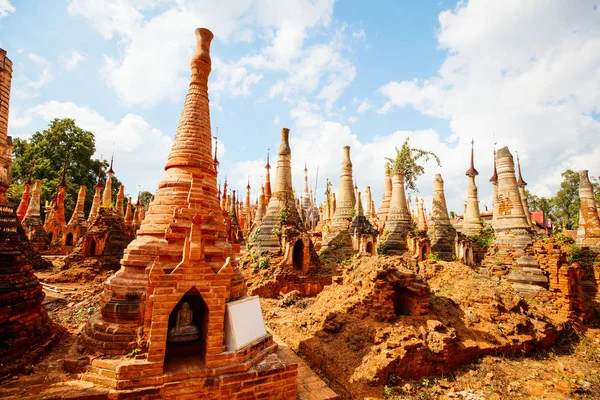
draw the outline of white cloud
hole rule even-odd
[[[279,125],[280,121],[280,117],[278,114],[273,120],[273,125]]]
[[[355,123],[359,120],[358,119],[356,116],[352,116],[348,118],[348,121],[351,123]]]
[[[10,13],[14,13],[17,9],[11,4],[9,0],[0,0],[0,18],[7,17]]]
[[[343,90],[355,77],[355,67],[341,55],[342,47],[336,37],[329,43],[305,46],[306,38],[315,36],[316,28],[329,26],[333,11],[333,0],[302,0],[291,2],[274,2],[267,0],[236,0],[225,2],[178,0],[163,11],[154,15],[145,15],[146,10],[157,5],[158,1],[111,0],[102,4],[91,0],[70,0],[68,13],[85,17],[107,40],[116,35],[121,38],[123,52],[116,58],[105,57],[103,72],[108,85],[114,89],[122,103],[129,105],[139,104],[150,107],[163,100],[176,101],[182,97],[189,78],[189,59],[194,49],[193,30],[199,26],[208,26],[218,39],[246,42],[260,41],[260,50],[239,60],[228,61],[218,57],[218,50],[213,50],[213,71],[211,88],[216,100],[223,94],[234,96],[249,96],[253,86],[263,79],[265,72],[284,73],[287,77],[277,81],[267,92],[267,98],[281,95],[286,99],[299,92],[310,92],[319,89],[318,96],[329,107],[338,100]],[[319,88],[322,78],[324,87]]]
[[[21,99],[27,99],[36,97],[40,95],[40,89],[45,85],[52,80],[52,64],[39,55],[32,53],[28,53],[28,59],[35,65],[41,69],[36,79],[33,79],[25,75],[25,67],[21,64],[16,65],[13,72],[13,81],[12,86],[15,97]]]
[[[78,52],[72,49],[69,53],[61,55],[59,58],[64,67],[68,71],[70,71],[77,67],[78,64],[86,60],[87,56]]]
[[[127,192],[133,195],[137,192],[139,184],[144,190],[155,191],[163,170],[172,141],[170,137],[166,136],[158,129],[152,127],[141,116],[133,114],[127,114],[117,123],[108,121],[95,110],[69,102],[62,102],[50,101],[25,110],[18,118],[9,119],[10,129],[25,128],[33,119],[40,118],[48,122],[55,118],[73,118],[78,126],[95,134],[96,143],[96,156],[109,159],[114,149],[115,153],[115,168],[116,176],[124,183]],[[24,134],[16,136],[26,137]]]
[[[366,100],[362,100],[357,109],[357,113],[363,113],[367,111],[373,107],[373,106],[370,101]]]
[[[457,159],[468,160],[470,144],[454,148],[443,142],[439,134],[431,129],[416,131],[399,130],[388,134],[374,137],[369,141],[361,140],[349,126],[330,120],[324,116],[326,109],[303,99],[291,110],[290,115],[293,123],[290,134],[290,144],[292,151],[292,163],[293,185],[298,195],[302,189],[304,162],[308,164],[310,188],[315,188],[317,168],[318,172],[317,200],[322,201],[326,179],[332,182],[334,191],[338,191],[342,148],[347,145],[351,146],[351,158],[353,165],[353,174],[358,184],[360,192],[364,195],[366,186],[370,186],[376,206],[379,207],[383,193],[385,157],[395,157],[394,147],[400,146],[406,137],[410,137],[410,142],[413,147],[433,150],[442,160],[443,168],[439,168],[433,160],[425,163],[425,174],[418,179],[419,197],[424,197],[430,206],[433,177],[436,173],[442,173],[446,182],[458,181],[458,185],[446,185],[446,196],[451,209],[462,210],[468,181],[464,173],[468,168],[467,164],[453,162]],[[244,188],[248,175],[250,175],[253,199],[257,195],[264,175],[265,158],[261,158],[234,163],[227,171],[231,188]],[[272,184],[275,180],[276,153],[271,152]],[[280,136],[274,131],[269,143],[278,143]]]
[[[439,16],[440,26],[437,36],[440,45],[448,54],[437,75],[427,79],[391,82],[381,87],[379,92],[388,99],[377,111],[384,114],[396,107],[411,107],[425,115],[448,120],[452,134],[449,139],[463,147],[474,136],[477,148],[486,148],[485,153],[478,152],[478,158],[486,157],[485,165],[491,165],[490,152],[494,132],[499,146],[507,145],[513,154],[519,150],[523,172],[532,192],[547,195],[555,191],[561,180],[559,174],[567,168],[584,168],[600,172],[598,135],[600,122],[592,116],[600,111],[600,34],[599,14],[593,11],[598,1],[533,1],[505,0],[487,1],[474,0],[459,3],[455,9],[442,12]],[[490,192],[486,183],[483,193]]]
[[[229,63],[225,62],[218,57],[212,57],[212,65],[215,72],[215,78],[211,85],[211,91],[219,93],[223,92],[233,97],[246,97],[250,95],[250,87],[261,81],[264,75],[258,74],[250,73],[247,68],[237,63]]]
[[[359,30],[352,33],[352,38],[357,40],[366,41],[366,33],[363,28]]]

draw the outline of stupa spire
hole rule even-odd
[[[266,171],[265,180],[264,188],[265,186],[265,200],[267,205],[269,204],[272,194],[271,184],[270,177],[270,171],[271,167],[269,161],[269,150],[271,149],[268,149],[267,154],[267,159],[265,167]]]
[[[523,207],[526,218],[529,225],[532,225],[530,212],[529,210],[526,192],[525,191],[525,187],[527,184],[522,177],[520,161],[518,153],[516,153],[517,157],[518,172],[518,176],[517,185],[519,189],[519,193]]]
[[[474,140],[472,140],[471,157],[470,167],[466,174],[468,177],[469,181],[467,193],[467,200],[464,215],[462,232],[466,235],[478,235],[483,227],[481,219],[478,201],[478,191],[475,182],[475,177],[478,173],[474,166]]]

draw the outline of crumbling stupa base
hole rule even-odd
[[[270,337],[250,345],[241,352],[230,354],[240,361],[237,365],[229,365],[224,368],[207,368],[194,357],[182,357],[167,364],[134,359],[124,363],[122,359],[93,359],[87,372],[82,375],[83,380],[113,389],[112,394],[116,400],[140,396],[149,399],[180,399],[184,398],[225,400],[258,398],[279,399],[296,399],[296,387],[297,365],[293,360],[289,360],[280,352],[270,354],[277,346]],[[164,368],[166,373],[155,374]]]

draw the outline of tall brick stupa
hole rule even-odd
[[[210,116],[207,81],[211,69],[210,46],[213,35],[208,29],[200,28],[195,31],[197,46],[191,62],[191,80],[180,121],[157,193],[146,214],[137,233],[137,238],[129,244],[121,261],[121,269],[107,281],[101,299],[100,311],[91,317],[83,331],[83,343],[88,353],[100,352],[113,357],[93,359],[82,379],[109,386],[116,389],[144,388],[144,393],[159,398],[180,398],[184,395],[195,398],[238,399],[267,394],[275,399],[295,398],[297,365],[279,360],[276,345],[265,329],[257,298],[247,298],[244,279],[237,267],[232,246],[228,242],[222,211],[218,202],[217,172],[212,158]],[[140,353],[134,361],[125,355],[137,348]],[[240,328],[240,318],[245,322],[244,329]]]

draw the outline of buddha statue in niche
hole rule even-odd
[[[193,312],[188,302],[183,302],[177,312],[176,321],[175,325],[169,330],[168,337],[168,342],[187,342],[197,340],[199,336],[199,328],[192,323],[193,319]]]

